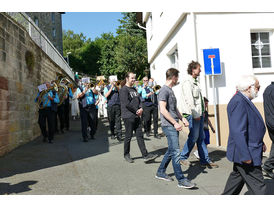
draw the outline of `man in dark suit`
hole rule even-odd
[[[226,195],[236,195],[240,193],[245,183],[250,193],[258,195],[262,195],[265,194],[266,187],[264,182],[261,165],[262,163],[262,154],[266,149],[263,139],[266,130],[264,124],[264,122],[259,112],[251,100],[256,98],[260,87],[259,82],[255,76],[243,76],[237,86],[238,92],[234,95],[227,106],[227,110],[229,125],[229,135],[227,147],[227,153],[226,155],[229,161],[233,162],[233,169],[227,181],[223,194]]]
[[[269,157],[265,162],[263,166],[263,169],[265,173],[273,179],[274,179],[274,175],[273,171],[274,167],[274,82],[271,82],[271,83],[265,90],[263,94],[264,104],[264,111],[266,124],[268,131],[270,137],[272,141],[271,151],[270,152]]]

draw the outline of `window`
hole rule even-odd
[[[34,17],[34,21],[37,26],[39,26],[39,21],[37,17]]]
[[[52,35],[55,39],[56,35],[56,29],[54,27],[52,30]]]
[[[251,42],[252,58],[252,62],[253,68],[270,68],[271,66],[271,59],[270,40],[270,32],[252,32],[251,35]]]
[[[178,69],[178,51],[176,48],[175,51],[170,54],[169,56],[171,64],[171,67],[174,68]]]
[[[55,23],[55,13],[52,13],[51,15],[52,19],[52,23]]]

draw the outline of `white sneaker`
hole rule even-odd
[[[198,150],[195,150],[197,151],[193,151],[195,152],[193,153],[197,159],[201,159],[199,157]]]

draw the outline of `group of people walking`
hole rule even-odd
[[[191,162],[187,160],[196,143],[200,167],[218,168],[219,166],[210,159],[208,152],[209,137],[208,124],[215,133],[213,126],[208,119],[207,104],[208,100],[203,97],[198,78],[201,71],[201,65],[193,60],[188,66],[187,71],[188,75],[182,80],[182,114],[177,107],[177,100],[172,88],[178,84],[179,72],[176,68],[171,68],[166,71],[166,83],[158,90],[153,90],[154,80],[144,76],[142,86],[136,84],[136,75],[132,72],[126,73],[123,87],[118,87],[115,81],[110,79],[109,84],[102,88],[91,87],[89,83],[80,83],[75,93],[68,95],[79,103],[83,142],[87,142],[89,138],[93,140],[97,130],[98,120],[98,107],[100,100],[105,102],[109,124],[111,139],[116,139],[124,142],[124,159],[130,163],[134,162],[130,154],[130,144],[134,131],[139,148],[145,163],[154,159],[158,156],[147,151],[144,139],[144,133],[148,138],[151,132],[152,120],[153,119],[154,138],[160,139],[158,132],[158,113],[160,113],[161,127],[167,139],[168,148],[156,173],[156,178],[167,181],[173,181],[173,178],[166,174],[166,169],[171,161],[179,187],[190,189],[197,186],[183,175],[182,167],[191,166]],[[262,173],[262,152],[266,150],[263,140],[265,128],[263,119],[251,100],[256,97],[260,87],[257,77],[245,75],[237,86],[237,91],[229,103],[227,109],[229,125],[229,134],[227,152],[227,158],[234,163],[233,170],[228,179],[223,194],[239,194],[245,182],[252,194],[265,194],[265,186]],[[44,110],[39,111],[39,123],[44,139],[48,137],[49,141],[52,142],[54,131],[51,121],[54,121],[54,115],[51,108],[59,101],[58,95],[53,92],[49,91],[43,104],[46,104]],[[266,89],[264,96],[264,105],[266,112],[266,123],[272,142],[274,134],[273,117],[274,105],[273,101],[274,89],[273,84]],[[274,178],[273,171],[273,157],[273,143],[270,156],[263,167],[270,177]],[[179,133],[184,126],[189,128],[188,138],[180,151],[179,138]],[[48,122],[49,134],[45,131],[45,118]],[[122,121],[123,120],[125,128],[124,140],[122,136]],[[61,132],[63,127],[61,123]]]

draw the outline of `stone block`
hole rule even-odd
[[[3,101],[8,100],[8,96],[9,94],[7,90],[0,89],[0,101]]]
[[[0,61],[5,62],[6,62],[6,52],[4,51],[0,51]],[[0,69],[5,69],[3,68],[2,68]]]
[[[6,28],[7,24],[7,19],[4,15],[0,13],[0,25],[4,28]]]
[[[21,35],[19,35],[19,41],[23,43],[24,45],[25,43],[25,37]]]
[[[9,119],[9,112],[7,111],[1,111],[0,114],[0,120],[4,120],[5,121]]]
[[[9,143],[8,135],[0,135],[0,147],[7,146]]]
[[[0,37],[0,49],[5,50],[5,39],[2,37]]]
[[[6,101],[0,101],[0,112],[5,111],[9,111],[8,104],[9,103],[5,100]]]
[[[0,28],[0,36],[4,38],[5,38],[5,31],[1,26]]]
[[[8,90],[8,79],[2,76],[0,76],[0,89],[7,90]]]

